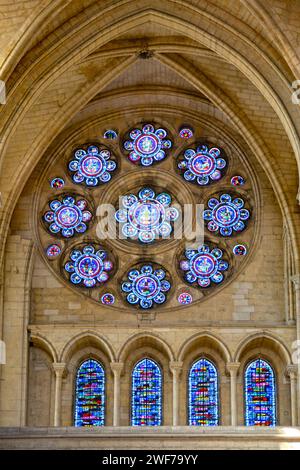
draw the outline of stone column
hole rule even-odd
[[[296,322],[297,340],[296,347],[293,351],[297,359],[297,373],[298,371],[297,378],[297,425],[300,425],[300,276],[299,274],[292,277],[291,279],[293,283],[295,295],[295,306]]]
[[[290,379],[290,384],[291,404],[291,422],[292,426],[297,426],[297,365],[293,364],[291,364],[287,366],[286,372]]]
[[[62,379],[66,370],[66,364],[64,363],[53,363],[52,365],[55,375],[55,386],[54,407],[54,412],[53,425],[56,426],[60,426],[61,424],[61,399],[62,383]]]
[[[178,424],[179,412],[179,381],[182,370],[183,363],[181,362],[177,362],[171,361],[169,365],[171,371],[173,376],[173,418],[172,422],[173,426],[177,426]]]
[[[237,423],[237,390],[236,392],[237,375],[240,365],[240,363],[236,363],[232,362],[234,363],[227,363],[226,368],[230,375],[230,390],[231,412],[231,425],[236,427]]]
[[[113,372],[114,378],[114,389],[113,410],[113,426],[119,426],[120,424],[120,378],[123,368],[124,364],[123,363],[115,362],[111,362],[110,365]]]

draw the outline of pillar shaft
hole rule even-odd
[[[114,395],[113,404],[113,426],[119,426],[120,424],[120,379],[123,368],[123,363],[116,362],[112,362],[110,365],[113,372],[114,378],[114,392],[113,397]]]
[[[177,426],[179,421],[179,388],[180,376],[182,371],[182,367],[183,363],[181,362],[170,362],[170,369],[172,373],[173,379],[173,397],[172,418],[172,422],[173,426]]]
[[[297,365],[292,364],[287,367],[287,375],[289,376],[290,380],[290,385],[291,405],[291,422],[292,426],[296,426],[297,424]]]
[[[299,274],[292,277],[292,281],[294,286],[295,296],[295,306],[296,322],[297,338],[295,356],[297,359],[297,387],[296,385],[297,391],[296,397],[297,415],[297,425],[300,425],[300,359],[300,303],[300,276]]]
[[[231,412],[231,425],[236,427],[237,423],[237,402],[236,398],[237,392],[236,393],[237,385],[237,375],[240,365],[240,363],[228,363],[227,365],[227,369],[230,375],[230,398],[231,408],[230,406]]]
[[[55,373],[55,385],[54,406],[54,410],[53,425],[56,426],[60,426],[61,424],[61,400],[62,382],[63,376],[65,372],[66,368],[66,364],[64,363],[53,363],[53,369]]]

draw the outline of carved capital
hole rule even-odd
[[[288,364],[286,368],[286,373],[288,377],[292,380],[296,380],[298,371],[298,366],[295,364]]]
[[[110,365],[114,375],[119,376],[119,378],[123,370],[124,364],[125,363],[119,362],[111,362]]]
[[[177,375],[177,377],[179,377],[182,371],[183,363],[182,361],[172,361],[169,363],[170,371],[171,371],[173,375]]]
[[[226,370],[229,372],[230,376],[237,376],[240,367],[240,363],[238,362],[231,362],[226,364]]]
[[[54,371],[57,378],[60,378],[64,377],[67,373],[66,363],[62,363],[54,362],[52,365],[53,371]]]

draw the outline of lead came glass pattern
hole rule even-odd
[[[66,238],[72,237],[77,233],[84,233],[88,227],[88,223],[92,220],[92,215],[88,208],[88,204],[86,200],[82,198],[77,199],[70,195],[66,195],[60,200],[56,199],[49,202],[49,208],[51,209],[44,214],[43,219],[46,224],[49,231],[54,234],[59,234]]]
[[[115,130],[109,129],[104,132],[103,137],[106,139],[112,140],[116,140],[118,138],[118,134]]]
[[[116,220],[121,224],[122,236],[132,239],[137,239],[143,243],[149,243],[160,237],[166,238],[171,235],[172,229],[171,222],[176,221],[179,216],[178,210],[171,205],[172,200],[170,195],[165,192],[156,195],[154,190],[150,188],[144,187],[139,191],[138,196],[131,194],[122,197],[121,202],[122,207],[115,214]]]
[[[128,140],[126,140],[123,144],[124,149],[129,153],[128,157],[131,162],[145,166],[150,166],[164,159],[167,154],[167,150],[172,147],[172,143],[170,139],[168,139],[168,132],[163,128],[156,128],[151,124],[146,124],[141,128],[136,128],[130,131]]]
[[[238,244],[233,247],[233,254],[236,256],[245,256],[247,253],[247,247],[245,245],[241,244]]]
[[[276,394],[275,375],[273,370],[269,363],[259,358],[248,365],[245,372],[245,394],[246,416],[246,426],[276,426]]]
[[[163,304],[166,300],[166,293],[171,289],[171,283],[166,277],[166,271],[162,268],[154,269],[152,265],[144,265],[139,269],[133,269],[128,272],[127,277],[127,281],[123,282],[121,287],[123,292],[126,294],[126,299],[129,304],[138,305],[144,309],[148,309],[152,307],[156,304]]]
[[[145,358],[138,362],[135,366],[132,373],[132,394],[131,403],[132,413],[131,422],[132,426],[159,426],[162,422],[162,376],[160,368],[152,359]]]
[[[70,254],[70,258],[64,266],[65,271],[70,274],[70,283],[77,285],[82,285],[89,288],[94,287],[107,281],[109,277],[109,273],[113,268],[113,263],[108,257],[107,251],[100,249],[96,250],[95,246],[87,245],[82,248],[73,249]]]
[[[189,425],[198,426],[214,426],[218,425],[219,418],[218,403],[218,376],[216,368],[213,363],[204,358],[202,358],[195,362],[192,366],[189,373],[189,402],[188,406],[189,412]]]
[[[79,149],[74,152],[74,159],[69,162],[69,170],[71,173],[73,182],[77,184],[82,184],[88,187],[94,187],[102,184],[107,183],[111,180],[112,174],[116,169],[117,165],[115,161],[111,159],[112,155],[108,149],[99,147],[94,145],[90,145],[87,150]]]
[[[105,423],[105,373],[101,364],[93,359],[89,359],[82,363],[77,372],[76,378],[75,409],[75,427],[90,426],[103,426]]]
[[[201,145],[194,149],[193,148],[189,148],[184,151],[183,155],[178,163],[178,167],[186,181],[195,183],[201,186],[204,186],[221,179],[225,171],[227,164],[226,160],[222,157],[222,153],[220,149],[215,147],[210,148],[206,145]]]
[[[191,249],[187,249],[184,254],[185,258],[180,263],[180,268],[184,273],[184,277],[187,282],[191,284],[198,284],[199,287],[204,288],[209,287],[213,283],[218,284],[222,282],[224,278],[222,271],[226,271],[229,267],[228,261],[223,260],[223,251],[217,247],[211,248],[207,245],[204,244],[199,246],[197,250]]]
[[[180,129],[179,133],[179,137],[182,139],[183,139],[187,140],[192,138],[194,134],[193,129],[189,127],[184,127]]]
[[[50,259],[54,259],[58,257],[61,253],[61,248],[60,246],[56,244],[51,244],[53,245],[49,245],[46,250],[47,257]]]
[[[222,194],[219,199],[215,197],[209,199],[208,204],[209,209],[204,210],[203,215],[204,220],[206,221],[208,230],[215,233],[219,233],[223,236],[230,236],[236,232],[242,232],[246,227],[246,222],[250,217],[250,211],[244,208],[245,203],[243,199],[239,197],[233,198],[228,194]]]
[[[52,179],[50,183],[51,187],[51,188],[56,189],[62,189],[60,188],[64,187],[65,183],[64,179],[60,178],[61,177],[57,177],[53,179]]]

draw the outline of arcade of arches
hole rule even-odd
[[[300,448],[300,365],[296,346],[300,339],[300,187],[300,100],[296,80],[300,78],[300,1],[294,0],[32,0],[12,0],[1,6],[0,77],[5,84],[6,98],[0,106],[0,324],[1,354],[0,377],[0,448],[158,448],[191,448],[258,448],[287,449]],[[190,233],[200,223],[205,237],[195,241]],[[179,234],[180,221],[186,222],[189,208],[193,214]]]

